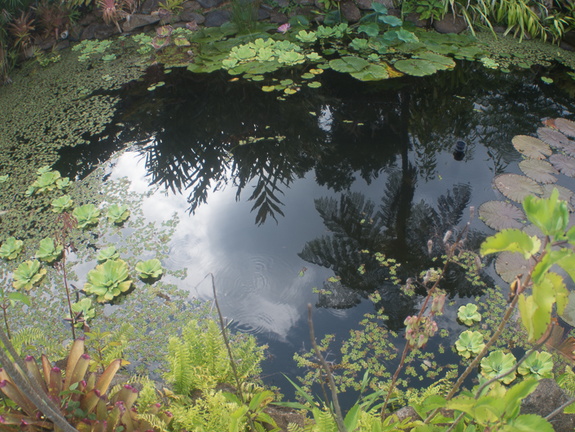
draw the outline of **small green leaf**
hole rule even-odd
[[[554,238],[560,234],[563,234],[569,222],[569,211],[567,203],[559,199],[559,191],[555,188],[550,197],[546,199],[540,198],[533,196],[527,196],[523,201],[523,208],[528,219],[541,230],[544,235],[548,235]]]
[[[163,273],[163,269],[161,263],[158,259],[150,259],[150,260],[138,262],[136,266],[136,270],[140,279],[145,280],[156,279],[160,277]]]
[[[517,229],[505,229],[494,235],[489,237],[481,244],[480,250],[481,256],[505,251],[521,253],[525,259],[527,259],[534,255],[540,250],[541,242],[536,236],[530,236],[524,232]]]
[[[120,256],[115,246],[111,246],[106,248],[99,251],[97,258],[98,263],[103,263],[110,260],[115,260],[120,258]]]
[[[30,299],[26,294],[19,292],[12,292],[7,294],[7,298],[11,301],[16,302],[20,302],[28,306],[32,305],[31,304]]]

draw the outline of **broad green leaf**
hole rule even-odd
[[[411,59],[407,60],[399,60],[392,65],[399,71],[409,75],[417,76],[421,76],[432,75],[437,71],[437,67],[431,62],[427,60],[419,59]]]
[[[106,215],[109,222],[115,224],[121,224],[127,220],[130,216],[130,212],[127,205],[120,206],[116,204],[114,204],[109,207]]]
[[[348,431],[352,431],[356,430],[357,423],[359,419],[360,411],[360,405],[355,404],[351,409],[350,409],[346,415],[344,420],[344,424]]]
[[[359,57],[349,56],[345,56],[341,58],[329,61],[329,66],[334,70],[338,72],[347,73],[358,72],[370,65],[368,61],[363,59]]]
[[[573,281],[575,281],[575,252],[568,250],[570,252],[567,254],[560,260],[557,263],[561,268],[567,272]]]
[[[151,259],[146,261],[141,261],[136,264],[136,271],[138,272],[138,276],[142,279],[156,279],[160,277],[163,273],[163,269],[161,263],[158,259]]]
[[[61,213],[69,210],[73,207],[74,203],[74,202],[69,195],[65,195],[56,199],[51,202],[52,208],[53,206],[52,211],[56,213]]]
[[[566,263],[569,263],[568,257],[573,255],[573,252],[567,249],[562,249],[558,250],[552,250],[543,255],[533,270],[531,277],[534,282],[537,283],[543,278],[544,278],[552,266],[556,264],[560,264],[563,260],[567,260]]]
[[[98,223],[98,219],[100,215],[100,211],[96,208],[94,204],[88,204],[75,208],[73,212],[73,216],[77,219],[78,227],[82,229],[85,229]]]
[[[527,331],[528,335],[528,339],[531,341],[537,338],[534,336],[540,331],[536,328],[533,317],[534,317],[537,307],[532,296],[525,296],[524,294],[520,294],[518,300],[518,307],[523,325]]]
[[[15,302],[19,302],[23,303],[28,306],[32,305],[31,304],[30,299],[26,294],[19,292],[11,292],[7,294],[7,297],[10,301]]]
[[[555,188],[550,197],[546,199],[531,196],[527,196],[523,201],[523,208],[528,219],[542,231],[544,235],[548,235],[554,238],[564,232],[569,222],[569,210],[566,202],[559,200],[559,192]]]
[[[378,24],[376,23],[370,23],[368,24],[363,24],[358,27],[357,32],[360,33],[364,33],[370,37],[374,37],[378,35],[379,33],[380,28]]]
[[[45,268],[41,268],[39,260],[29,260],[20,264],[13,274],[13,284],[14,288],[19,289],[31,290],[34,286],[38,285],[47,272]]]
[[[14,237],[9,237],[0,247],[0,257],[7,260],[12,260],[16,258],[21,252],[23,248],[23,240],[18,240]]]
[[[533,377],[532,381],[536,382],[540,379],[553,377],[553,366],[554,366],[551,353],[544,352],[533,352],[518,368],[518,372],[523,375]]]
[[[386,15],[378,17],[378,20],[393,27],[398,27],[402,25],[403,21],[400,19],[392,15]]]
[[[541,246],[541,241],[535,236],[531,236],[517,229],[507,229],[489,237],[481,244],[480,250],[481,256],[505,251],[521,253],[526,260],[538,252]]]
[[[500,430],[503,432],[554,432],[554,428],[547,420],[540,416],[535,414],[525,414],[517,417],[517,418],[510,421]]]
[[[511,353],[505,353],[499,349],[495,351],[491,352],[489,356],[485,357],[481,360],[481,375],[488,379],[492,379],[499,375],[508,371],[514,367],[516,360],[515,356]],[[516,376],[515,371],[499,379],[499,380],[506,384],[512,383]],[[499,409],[501,405],[499,401]]]
[[[502,402],[503,402],[504,406],[505,419],[511,419],[516,417],[519,413],[522,400],[524,399],[535,390],[538,385],[538,379],[524,379],[523,381],[513,386],[506,392]]]
[[[35,258],[48,263],[51,263],[55,261],[61,256],[63,249],[62,245],[56,245],[53,238],[48,237],[41,240],[39,244],[39,248],[35,254]]]

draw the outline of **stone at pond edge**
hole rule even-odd
[[[194,21],[198,24],[203,24],[205,21],[205,17],[202,15],[190,9],[186,10],[185,10],[181,13],[180,13],[179,17],[181,21],[190,22]]]
[[[344,19],[351,23],[357,23],[361,18],[361,13],[358,7],[350,0],[345,0],[340,5],[341,11]]]
[[[217,10],[207,13],[205,19],[204,25],[207,27],[219,27],[225,23],[230,21],[230,17],[231,15],[229,11]]]
[[[394,8],[395,8],[395,6],[393,0],[356,0],[356,3],[359,8],[363,10],[372,10],[372,3],[377,3],[382,4],[389,9]]]
[[[140,9],[141,14],[150,14],[154,11],[158,10],[159,8],[159,4],[160,0],[144,0]]]
[[[454,33],[458,34],[467,29],[467,23],[463,17],[454,15],[451,13],[447,13],[443,19],[434,21],[433,26],[437,32],[446,34],[450,33]]]
[[[521,414],[537,414],[544,417],[551,413],[565,402],[571,398],[561,389],[553,379],[541,379],[535,391],[528,396],[522,403]],[[575,414],[565,414],[561,413],[554,417],[550,422],[556,432],[572,432],[575,427]]]
[[[223,2],[223,0],[198,0],[198,2],[202,7],[207,9],[216,7],[222,4]]]
[[[94,23],[87,26],[82,33],[79,40],[84,40],[99,39],[97,40],[107,39],[112,36],[120,33],[119,29],[114,25],[110,25],[103,23]]]
[[[148,15],[144,14],[132,14],[125,22],[122,27],[124,32],[129,32],[137,28],[143,27],[147,25],[158,23],[160,20],[159,14]]]

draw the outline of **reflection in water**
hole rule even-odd
[[[398,328],[417,300],[404,298],[388,280],[385,268],[363,251],[380,252],[401,262],[404,274],[411,276],[431,265],[431,259],[441,253],[439,245],[429,256],[425,248],[429,237],[442,237],[445,231],[466,222],[466,208],[494,198],[490,179],[519,157],[510,144],[515,134],[533,134],[541,117],[565,116],[572,102],[545,86],[544,90],[536,76],[505,75],[486,70],[473,71],[466,65],[454,71],[438,74],[428,79],[399,79],[371,85],[326,72],[321,90],[302,89],[301,93],[278,102],[275,95],[263,93],[256,83],[226,82],[226,75],[194,75],[176,70],[166,77],[166,85],[150,93],[146,83],[135,83],[123,92],[121,115],[96,146],[79,146],[65,154],[56,169],[80,178],[128,141],[132,150],[116,160],[111,177],[129,175],[138,190],[145,191],[154,186],[170,192],[169,197],[157,192],[145,204],[150,218],[179,212],[181,217],[168,268],[189,268],[182,287],[202,298],[210,299],[211,286],[201,280],[209,271],[215,274],[225,313],[245,329],[297,344],[305,332],[300,320],[308,302],[317,304],[326,332],[345,326],[345,319],[370,291],[380,290],[391,316],[389,325]],[[454,271],[448,283],[451,295],[465,296],[478,294]],[[453,149],[458,139],[468,143],[462,161],[453,160]],[[481,223],[474,224],[472,234],[479,239]],[[337,282],[326,282],[334,273],[340,278]],[[362,276],[357,270],[362,263],[366,271]]]

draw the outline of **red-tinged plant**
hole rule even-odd
[[[68,422],[80,432],[92,432],[121,430],[126,432],[135,431],[154,431],[159,429],[140,417],[136,410],[138,391],[130,385],[125,385],[111,396],[107,395],[112,381],[121,366],[121,359],[114,360],[101,374],[88,373],[91,357],[84,352],[84,339],[77,339],[72,345],[64,372],[59,367],[53,367],[46,356],[42,355],[40,368],[33,357],[29,356],[24,359],[26,377],[36,382],[46,397],[56,405]],[[30,431],[59,430],[53,423],[42,414],[26,394],[15,382],[4,369],[0,369],[0,391],[15,404],[16,408],[9,407],[0,417],[0,430],[21,430],[24,426]],[[160,408],[156,405],[150,408],[147,418],[153,415],[155,425],[167,426],[170,420],[169,414],[161,412]]]
[[[99,0],[99,7],[101,8],[104,22],[108,24],[113,24],[117,27],[120,32],[122,31],[119,25],[119,21],[124,18],[129,14],[122,9],[122,4],[115,0]]]
[[[12,21],[8,26],[9,32],[15,39],[14,45],[23,51],[24,50],[31,46],[33,38],[32,33],[35,29],[34,23],[34,19],[30,16],[30,12],[24,13],[23,11],[20,16]]]
[[[35,9],[38,21],[45,36],[54,35],[57,40],[62,33],[66,30],[69,24],[69,19],[70,11],[65,5],[55,2],[50,4],[47,0],[43,0]]]

